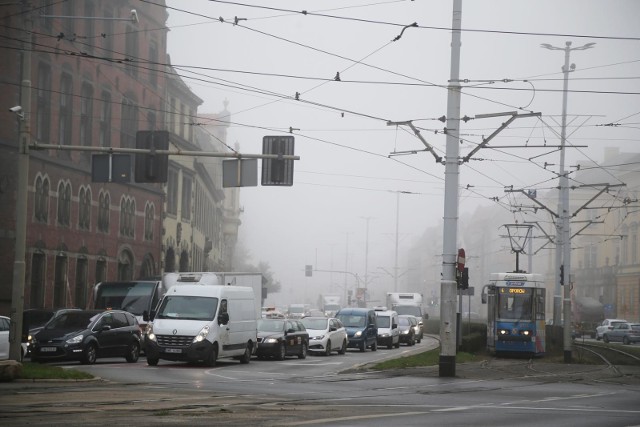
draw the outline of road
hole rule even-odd
[[[640,423],[640,368],[617,374],[602,367],[537,363],[530,364],[523,360],[498,360],[483,364],[458,364],[455,378],[439,378],[436,367],[383,372],[360,369],[363,363],[395,356],[407,351],[421,351],[438,345],[434,339],[427,339],[417,346],[363,353],[351,350],[346,355],[310,356],[306,359],[289,358],[282,362],[253,360],[246,366],[235,361],[221,362],[215,368],[166,362],[152,368],[143,361],[130,365],[117,359],[108,359],[91,366],[63,364],[66,368],[86,370],[109,381],[78,383],[22,383],[0,384],[1,425],[104,425],[108,416],[110,424],[123,423],[130,425],[203,425],[260,426],[313,425],[318,426],[409,426],[442,425],[464,426],[493,425],[539,426],[546,424],[557,426],[626,426]]]

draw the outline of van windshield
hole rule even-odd
[[[208,321],[213,320],[217,309],[218,302],[218,298],[195,296],[186,296],[172,295],[167,296],[163,299],[156,315],[156,319],[170,319],[197,320]]]
[[[366,326],[365,321],[366,317],[363,315],[346,315],[338,315],[337,318],[342,322],[345,327],[362,328]]]
[[[377,316],[377,324],[379,328],[390,328],[390,316]]]

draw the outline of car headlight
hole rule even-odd
[[[410,333],[410,330],[405,330],[401,331],[402,334],[406,334],[405,335]]]
[[[265,343],[273,344],[278,342],[279,341],[275,338],[268,338],[263,341]]]
[[[74,337],[67,340],[66,341],[67,344],[77,344],[81,343],[83,339],[83,335],[78,335]]]
[[[361,336],[362,335],[362,331],[358,331],[354,333],[354,337],[356,338]]]
[[[385,333],[378,335],[383,338],[386,337],[390,336],[389,335],[388,333]]]
[[[311,339],[318,340],[322,340],[324,339],[324,335],[320,335],[315,337],[314,337]]]
[[[201,342],[205,340],[209,333],[209,325],[205,325],[195,337],[192,342],[195,343]]]

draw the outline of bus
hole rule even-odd
[[[162,280],[138,280],[136,281],[125,281],[101,282],[95,285],[91,299],[88,305],[88,309],[117,309],[129,312],[137,317],[143,335],[146,328],[146,323],[143,319],[143,312],[149,313],[155,309],[159,301],[166,292],[165,286]]]
[[[482,302],[487,304],[487,348],[489,352],[494,354],[513,355],[520,354],[530,356],[543,356],[545,352],[545,304],[546,290],[542,275],[538,274],[516,273],[492,273],[490,277],[490,284],[483,286]]]

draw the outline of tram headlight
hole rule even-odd
[[[521,330],[521,334],[528,337],[529,336],[533,336],[532,331],[527,330],[523,330],[522,332]]]
[[[498,332],[499,335],[509,335],[509,331],[506,329],[499,329]]]

